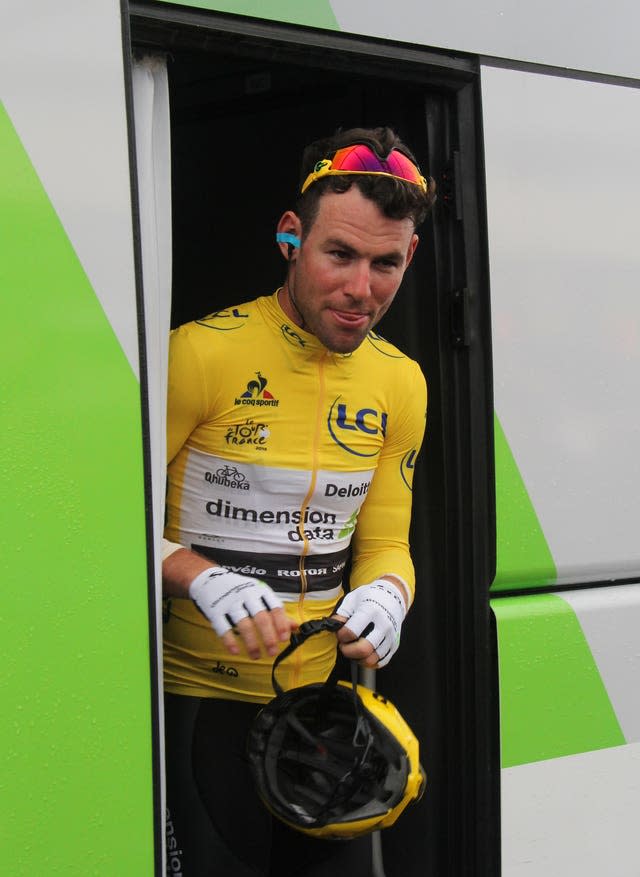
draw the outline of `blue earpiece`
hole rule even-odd
[[[278,232],[276,235],[276,241],[280,243],[280,242],[290,244],[297,248],[300,248],[301,244],[300,238],[293,234],[285,232]]]

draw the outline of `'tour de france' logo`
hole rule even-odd
[[[385,436],[388,416],[386,412],[378,412],[375,408],[364,407],[359,409],[339,401],[342,397],[338,395],[331,406],[327,421],[328,430],[334,442],[351,454],[363,457],[372,457],[378,455],[381,449],[381,443],[376,442],[371,451],[356,449],[356,439],[361,438],[363,434],[374,437],[379,434]]]
[[[252,418],[248,418],[243,424],[236,424],[229,427],[225,436],[225,440],[228,445],[252,445],[258,450],[266,450],[265,446],[270,434],[270,430],[267,424],[262,422],[256,422]]]

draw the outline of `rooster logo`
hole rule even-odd
[[[241,398],[254,398],[273,399],[274,397],[265,388],[268,382],[260,372],[256,372],[257,380],[250,380],[247,384],[247,390],[242,394]]]

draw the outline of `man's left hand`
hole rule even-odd
[[[349,659],[358,660],[362,666],[372,668],[386,666],[399,646],[401,626],[407,611],[405,601],[399,587],[386,579],[377,579],[373,583],[357,587],[345,596],[333,616],[345,623],[338,632],[337,636],[342,654]]]

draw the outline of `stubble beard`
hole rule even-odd
[[[330,352],[341,354],[347,354],[352,353],[362,344],[369,332],[373,328],[373,324],[367,325],[367,327],[359,332],[350,334],[337,328],[325,328],[320,317],[316,328],[312,326],[308,329]],[[327,315],[328,320],[332,319],[328,308]],[[307,326],[309,327],[308,319]]]

